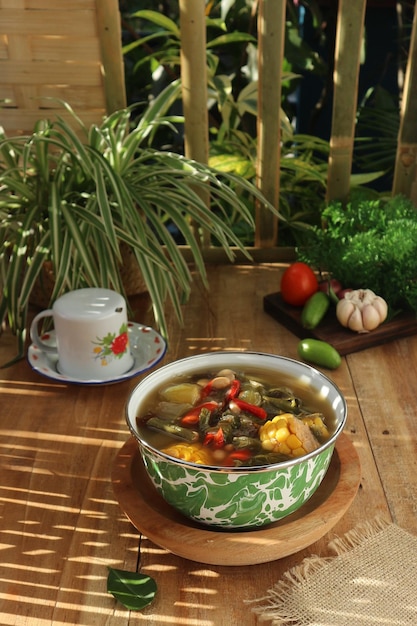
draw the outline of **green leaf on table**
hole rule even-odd
[[[134,572],[130,572],[109,567],[109,572],[107,582],[107,591],[113,595],[117,600],[127,608],[131,610],[141,610],[153,601],[157,591],[157,586],[154,579],[146,575]]]

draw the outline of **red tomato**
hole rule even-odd
[[[318,281],[316,275],[310,267],[304,263],[300,262],[296,262],[287,268],[284,273],[281,280],[281,295],[284,301],[289,304],[295,306],[303,306],[306,302],[318,289]]]

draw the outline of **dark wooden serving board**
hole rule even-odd
[[[417,333],[417,317],[412,313],[402,313],[395,317],[392,321],[386,322],[372,332],[358,334],[342,327],[336,319],[334,310],[330,310],[320,324],[314,330],[306,330],[301,324],[301,316],[302,308],[288,305],[284,302],[279,292],[264,296],[264,310],[301,339],[310,337],[328,342],[342,355],[344,355],[382,344],[399,338],[409,336]]]

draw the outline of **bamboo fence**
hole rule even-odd
[[[257,184],[267,199],[275,206],[279,206],[280,170],[280,117],[281,87],[281,73],[284,57],[286,0],[265,0],[259,4],[258,35],[259,59],[258,102],[258,145]],[[277,219],[272,214],[261,207],[257,207],[256,214],[257,224],[255,246],[268,248],[276,245],[278,225]]]
[[[87,124],[98,122],[104,114],[125,106],[125,95],[121,46],[120,19],[117,0],[0,0],[0,104],[0,124],[9,132],[29,132],[39,118],[56,114],[65,115],[51,98],[60,98],[70,103]],[[349,191],[352,162],[360,55],[363,40],[366,0],[339,0],[336,37],[332,128],[328,173],[327,200],[346,199]],[[258,27],[259,61],[257,182],[264,194],[274,205],[278,206],[280,177],[280,128],[281,72],[284,50],[285,0],[258,0],[259,10]],[[205,36],[205,0],[179,0],[181,33],[182,92],[185,120],[185,150],[188,157],[204,162],[208,160],[207,86]],[[403,193],[417,202],[417,129],[415,109],[417,98],[417,71],[415,67],[417,51],[416,17],[413,26],[402,106],[393,192]],[[258,207],[255,248],[262,260],[276,260],[277,220]]]
[[[417,204],[417,125],[416,113],[417,93],[417,67],[416,63],[417,55],[417,10],[414,15],[408,61],[406,72],[402,105],[399,134],[397,146],[396,164],[394,173],[393,194],[402,194],[412,199],[415,204]]]
[[[328,168],[327,200],[346,200],[349,194],[354,140],[357,97],[359,74],[361,52],[363,40],[366,0],[339,0],[335,50],[335,58],[333,82],[334,86],[332,125],[330,144],[330,152]]]
[[[361,51],[363,43],[366,0],[339,0],[334,65],[334,83],[333,110],[327,185],[327,200],[347,200],[350,186],[357,105],[357,96]],[[280,131],[279,112],[281,97],[281,74],[286,2],[282,0],[259,0],[258,36],[259,68],[258,109],[259,113],[258,126],[259,133],[258,142],[257,177],[259,186],[265,195],[274,205],[278,206],[280,178]],[[415,108],[417,100],[417,71],[416,67],[417,49],[416,18],[415,14],[404,89],[394,182],[393,193],[402,193],[417,202],[417,129]],[[270,213],[258,209],[256,216],[256,238],[254,256],[263,260],[276,259],[277,221]],[[203,155],[207,140],[207,125],[204,116],[193,110],[193,145],[189,147],[189,156]],[[197,58],[205,54],[199,41],[193,48],[193,34],[190,24],[182,28],[182,45],[188,49],[187,59],[190,65],[202,63]],[[189,82],[187,96],[189,102],[206,102],[202,92],[205,87],[202,81]],[[184,6],[191,5],[203,15],[204,2],[197,8],[198,0],[181,0]],[[186,71],[191,75],[193,69],[189,66]]]
[[[38,120],[47,117],[51,119],[56,115],[69,118],[57,99],[67,101],[87,125],[100,122],[104,114],[125,106],[125,93],[119,8],[116,0],[25,0],[0,0],[0,124],[9,136],[30,133]]]

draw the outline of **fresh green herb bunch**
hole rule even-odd
[[[343,207],[341,203],[333,202],[322,212],[323,228],[313,228],[308,245],[298,252],[298,258],[322,272],[327,272],[340,281],[345,288],[368,288],[384,298],[390,306],[392,312],[399,309],[410,309],[417,312],[417,209],[410,200],[399,195],[388,199],[358,199]]]

